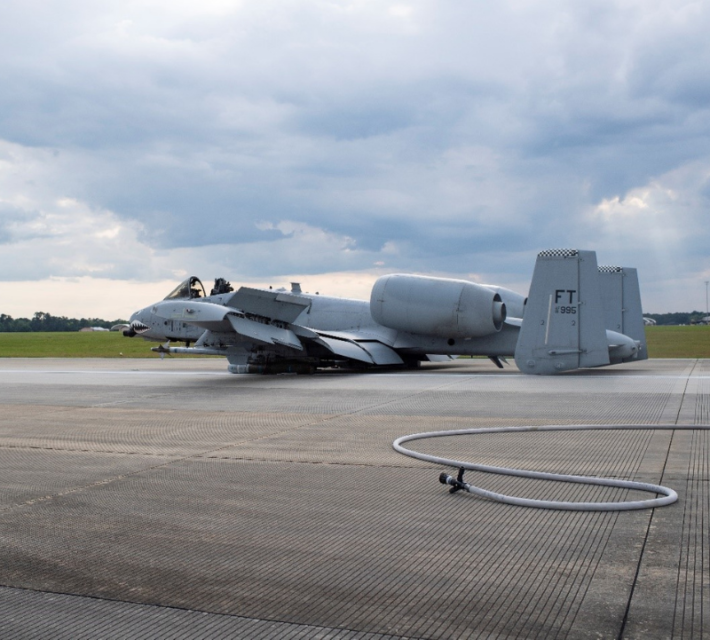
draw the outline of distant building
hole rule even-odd
[[[78,330],[81,332],[107,332],[110,330],[109,329],[101,327],[85,327]]]

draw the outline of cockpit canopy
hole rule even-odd
[[[200,279],[194,276],[191,276],[179,285],[170,293],[164,298],[165,300],[182,299],[193,299],[206,297],[205,289]]]

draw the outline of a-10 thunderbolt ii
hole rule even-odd
[[[369,302],[304,293],[296,283],[290,291],[242,287],[235,292],[226,280],[217,279],[209,296],[198,278],[190,277],[164,299],[134,313],[124,334],[166,343],[153,349],[163,353],[221,355],[228,359],[230,373],[312,372],[319,368],[373,369],[379,367],[416,367],[423,361],[441,361],[464,355],[488,356],[497,366],[512,356],[521,372],[533,374],[548,374],[646,359],[647,354],[637,273],[634,268],[598,267],[594,250],[548,250],[538,254],[528,298],[505,288],[466,281],[404,274],[383,275],[375,282]],[[172,342],[184,342],[187,346],[172,346]]]

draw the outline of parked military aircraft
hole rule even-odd
[[[134,313],[124,334],[166,343],[153,349],[161,353],[225,355],[232,373],[311,372],[318,368],[416,367],[423,361],[444,361],[460,355],[486,355],[500,368],[507,357],[513,357],[520,371],[533,374],[550,374],[586,367],[595,367],[647,359],[637,270],[619,267],[598,267],[595,252],[580,250],[548,250],[538,254],[528,298],[505,288],[465,281],[403,274],[387,274],[376,281],[369,301],[347,299],[307,294],[294,282],[290,291],[241,287],[236,291],[220,277],[208,296],[199,278],[191,276],[161,301]],[[185,342],[187,346],[171,346],[173,342]]]

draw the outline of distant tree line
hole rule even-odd
[[[0,314],[0,332],[47,332],[78,331],[82,328],[89,327],[101,327],[109,329],[114,325],[128,322],[121,319],[109,321],[96,318],[83,318],[79,319],[54,316],[45,312],[36,312],[31,319],[25,318],[19,318],[15,319],[5,314]],[[707,315],[703,312],[694,311],[692,312],[679,312],[660,314],[644,313],[645,317],[654,319],[658,325],[685,325],[698,323]]]
[[[660,314],[644,313],[644,317],[651,318],[656,321],[656,325],[684,325],[695,324],[701,321],[707,314],[700,311],[694,311],[692,312],[679,312]]]
[[[77,331],[86,327],[101,327],[109,329],[114,325],[127,322],[123,320],[108,321],[96,318],[86,318],[76,319],[63,316],[57,317],[45,312],[36,312],[31,319],[25,318],[19,318],[15,319],[5,314],[0,314],[0,332],[52,332]]]

